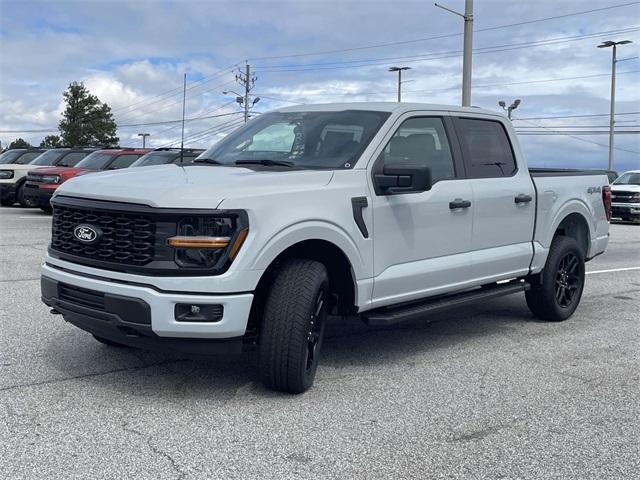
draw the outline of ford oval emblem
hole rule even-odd
[[[80,225],[76,226],[73,232],[75,238],[79,241],[86,244],[93,244],[98,242],[101,238],[102,234],[101,230],[97,227],[85,224]]]

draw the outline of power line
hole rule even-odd
[[[608,149],[610,145],[600,143],[585,139],[575,135],[562,132],[558,132],[554,130],[549,129],[541,125],[537,125],[532,122],[526,121],[524,122],[539,127],[544,128],[550,132],[554,132],[558,134],[584,142],[600,146]],[[613,147],[617,150],[622,151],[629,153],[640,154],[639,151],[630,150],[617,147]]]
[[[300,64],[260,66],[255,68],[272,69],[282,68],[287,69],[302,68],[318,66],[350,65],[367,62],[367,66],[373,62],[404,61],[421,61],[432,56],[443,55],[449,55],[441,58],[451,58],[462,55],[462,51],[458,50],[453,51],[449,51],[435,52],[425,54],[375,58],[370,59],[348,60],[316,63]],[[473,48],[473,53],[489,53],[495,49],[501,49],[509,47],[516,47],[543,46],[598,37],[601,35],[614,35],[626,33],[631,33],[639,30],[638,25],[629,27],[605,31],[602,31],[569,36],[552,38],[541,40],[532,40],[524,42]],[[271,72],[271,70],[260,70],[264,72]]]
[[[607,117],[610,116],[609,112],[604,114],[590,114],[574,115],[556,116],[534,117],[513,118],[512,121],[542,120],[549,119],[575,118],[603,117]],[[635,115],[640,114],[640,110],[635,112],[622,112],[616,113],[616,117],[618,116],[631,115]]]
[[[119,125],[117,128],[128,127],[152,126],[178,123],[182,122],[182,119],[175,120],[163,121],[157,122],[143,123],[131,124]],[[0,133],[45,133],[59,130],[56,128],[54,129],[37,129],[15,130],[0,130]],[[214,118],[232,115],[236,115],[243,112],[231,112],[222,114],[196,117],[185,119],[185,122]]]
[[[148,102],[150,100],[164,96],[172,92],[177,92],[170,95],[168,95],[165,99],[182,93],[182,87],[176,87],[166,91],[143,100],[139,101],[129,105],[121,107],[112,111],[112,113],[119,112],[122,110],[126,110],[137,105]],[[212,80],[226,73],[230,73],[237,64],[235,64],[228,67],[219,70],[211,74],[206,76],[199,80],[194,81],[192,85],[187,90],[195,88],[200,84],[207,83]]]
[[[349,48],[292,54],[256,57],[253,57],[247,60],[268,60],[299,57],[324,55],[347,52],[401,45],[453,37],[462,36],[462,32],[453,34],[447,34],[409,40],[383,43]],[[480,29],[475,29],[474,32],[482,32],[536,23],[555,19],[564,18],[624,7],[639,4],[639,1],[632,2],[594,9],[530,20],[515,23],[499,25]]]

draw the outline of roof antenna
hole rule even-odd
[[[183,88],[183,97],[182,120],[182,125],[181,140],[180,163],[182,167],[183,161],[184,139],[184,132],[185,114],[186,92],[186,73],[184,73]]]

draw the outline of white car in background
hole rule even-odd
[[[624,173],[611,184],[612,196],[612,215],[626,221],[636,221],[640,220],[640,170],[633,170]]]

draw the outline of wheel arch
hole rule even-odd
[[[552,239],[559,235],[567,236],[575,239],[582,251],[584,259],[588,258],[591,246],[591,229],[588,221],[584,214],[576,211],[571,212],[566,214],[556,222],[554,226]]]

